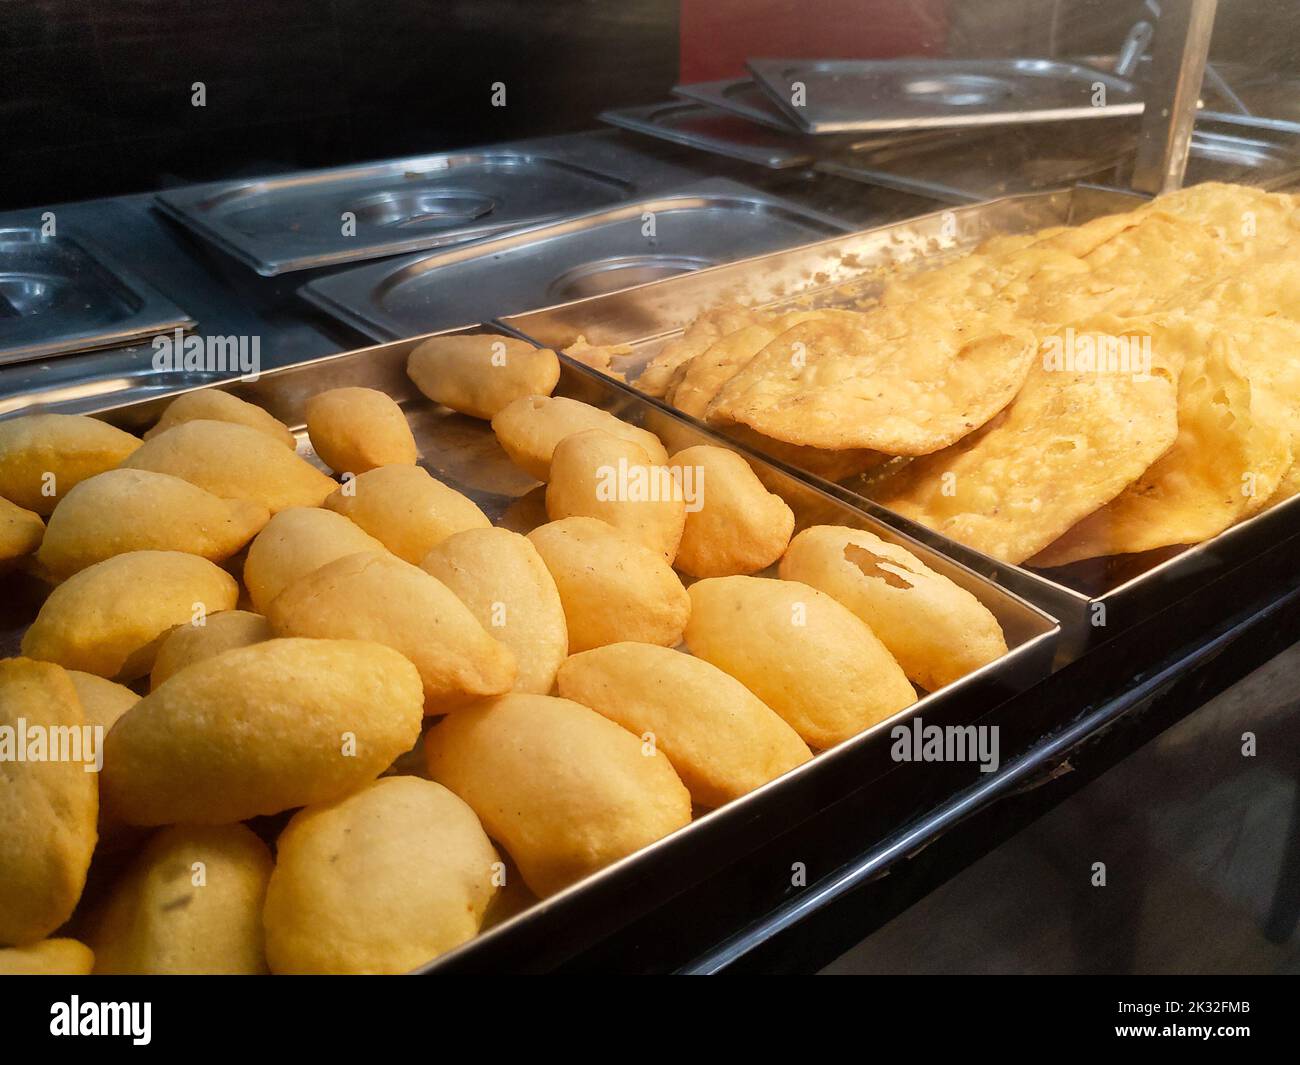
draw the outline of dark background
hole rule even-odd
[[[418,153],[589,128],[600,109],[662,101],[676,82],[740,74],[745,56],[1013,55],[1113,53],[1142,10],[1139,0],[0,0],[0,209],[33,206],[209,180]],[[1215,56],[1295,70],[1300,0],[1220,0],[1214,47]],[[507,84],[508,107],[490,107],[491,84]],[[207,84],[207,107],[191,107],[191,84]]]

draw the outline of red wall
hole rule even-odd
[[[681,0],[681,79],[683,83],[712,80],[743,75],[746,58],[858,58],[941,54],[947,31],[946,0]]]

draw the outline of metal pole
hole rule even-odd
[[[1145,88],[1145,105],[1131,187],[1140,192],[1159,194],[1179,188],[1182,183],[1207,60],[1217,0],[1164,0],[1155,35],[1150,79]]]

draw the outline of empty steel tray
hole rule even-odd
[[[534,222],[625,200],[634,192],[631,181],[592,169],[555,151],[498,148],[487,150],[433,155],[291,174],[250,181],[226,182],[158,193],[158,205],[205,238],[265,276],[463,242]]]
[[[1058,121],[1140,113],[1144,105],[1130,81],[1077,63],[1043,58],[1004,59],[795,60],[783,59],[754,59],[747,62],[758,83],[799,129],[816,134]],[[1096,85],[1104,86],[1104,101],[1097,92]]]
[[[123,345],[150,335],[193,326],[195,322],[180,309],[102,251],[74,237],[44,234],[38,227],[0,228],[0,366],[47,356]]]
[[[689,186],[676,193],[650,198],[430,254],[355,268],[314,280],[301,289],[302,296],[317,307],[375,340],[386,340],[446,328],[469,319],[485,319],[611,291],[847,231],[851,225],[725,179],[716,179]]]

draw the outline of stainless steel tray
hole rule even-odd
[[[748,78],[734,78],[715,81],[678,85],[672,89],[673,94],[737,116],[785,134],[797,136],[804,134],[753,80]]]
[[[953,256],[995,234],[1031,232],[1050,225],[1069,224],[1132,207],[1141,197],[1082,185],[1074,189],[1005,198],[977,206],[961,207],[624,291],[503,319],[502,326],[550,347],[563,348],[579,333],[594,345],[629,344],[635,353],[613,364],[633,380],[646,361],[704,310],[720,304],[852,306],[878,293],[880,271],[892,267],[923,267]],[[891,512],[868,498],[869,484],[862,480],[833,485],[802,469],[798,474],[871,516],[900,529],[1042,607],[1063,621],[1062,654],[1071,659],[1091,644],[1105,640],[1245,562],[1264,549],[1300,535],[1300,497],[1285,502],[1197,546],[1080,563],[1054,571],[1040,571],[995,560]]]
[[[947,724],[968,724],[1044,676],[1049,670],[1060,627],[1048,615],[836,497],[748,454],[765,484],[788,501],[801,525],[835,522],[869,530],[916,553],[927,564],[969,590],[996,615],[1007,637],[1008,655],[919,700],[913,706],[744,797],[703,816],[677,832],[539,904],[508,900],[493,915],[501,922],[427,968],[473,964],[474,953],[513,937],[560,934],[576,948],[601,936],[597,913],[610,914],[609,899],[624,897],[629,888],[665,901],[678,891],[684,875],[704,876],[767,836],[775,824],[791,824],[836,800],[840,787],[859,786],[891,769],[889,729],[915,717]],[[523,532],[546,520],[540,486],[506,458],[487,424],[433,405],[416,391],[405,374],[406,358],[423,337],[364,349],[269,372],[255,382],[216,386],[262,405],[297,431],[305,453],[304,404],[313,394],[350,384],[385,390],[402,404],[420,447],[423,464],[438,477],[473,498],[494,521]],[[726,443],[582,366],[565,360],[557,394],[581,399],[668,437],[672,449],[703,443]],[[11,653],[40,600],[13,575],[2,577],[0,644]],[[169,399],[154,399],[104,408],[98,415],[123,428],[139,432],[159,415]],[[634,916],[625,902],[615,910],[626,921]]]
[[[1051,125],[957,131],[939,140],[895,146],[866,153],[846,153],[816,161],[814,169],[868,184],[926,196],[947,203],[962,204],[977,203],[1003,196],[1057,187],[1110,173],[1126,156],[1131,156],[1137,142],[1137,126],[1133,119],[1123,117],[1099,122],[1064,122]]]
[[[430,254],[359,267],[314,280],[299,290],[307,301],[374,340],[388,340],[445,328],[469,319],[483,320],[583,296],[607,292],[661,277],[675,275],[852,229],[850,225],[735,182],[718,178],[688,186],[677,192],[637,201]],[[647,217],[653,218],[654,235],[646,236]]]
[[[635,191],[631,180],[584,166],[560,149],[502,148],[430,155],[290,174],[249,181],[217,183],[158,193],[157,205],[204,237],[264,276],[384,256],[466,241],[515,227],[627,199]],[[344,213],[354,216],[355,236],[344,236]]]
[[[773,169],[786,169],[807,166],[816,158],[815,146],[799,133],[782,133],[769,128],[758,127],[743,119],[695,102],[671,101],[659,104],[600,112],[598,118],[603,122],[631,131]]]
[[[1245,120],[1230,120],[1204,111],[1198,118],[1193,132],[1185,178],[1186,185],[1210,181],[1237,182],[1271,190],[1294,187],[1300,180],[1300,125],[1291,124],[1291,129]]]
[[[93,247],[75,236],[48,236],[37,227],[0,228],[0,365],[124,344],[153,334],[194,327],[193,319],[98,247]]]
[[[750,59],[747,64],[760,86],[799,129],[816,134],[1058,121],[1141,113],[1143,103],[1129,80],[1073,62],[1036,58],[937,60],[824,60]],[[1096,82],[1105,87],[1105,105],[1094,106],[1092,99]],[[792,105],[794,84],[804,85],[803,106]]]

